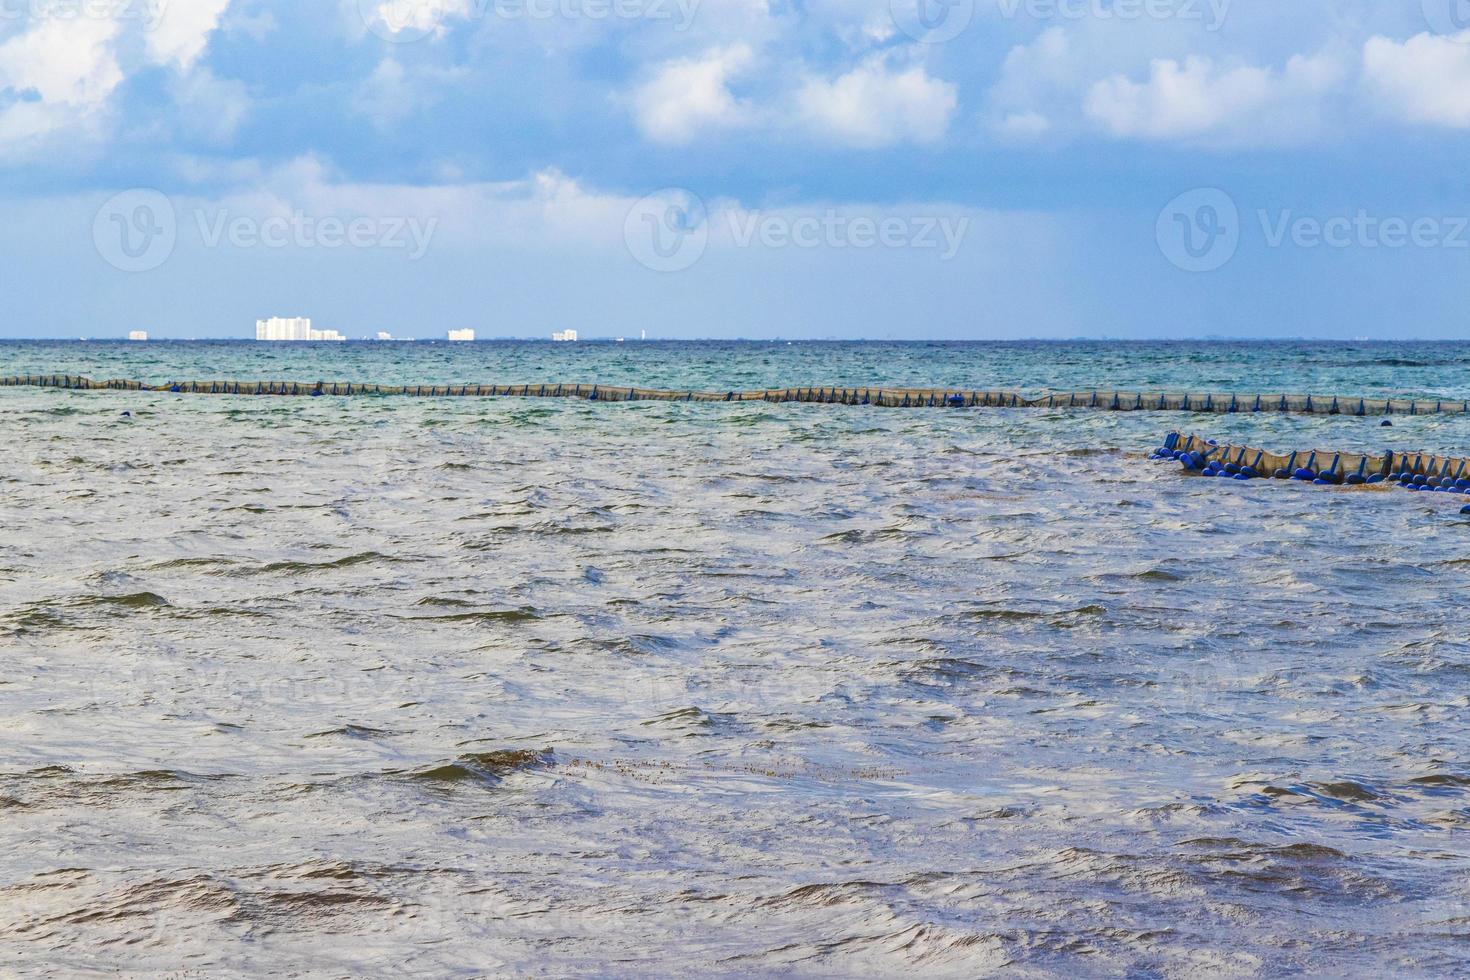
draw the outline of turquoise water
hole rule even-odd
[[[977,388],[1068,389],[1094,386],[1236,391],[1316,391],[1339,394],[1470,397],[1470,343],[1155,343],[1151,342],[1003,343],[644,342],[555,344],[550,342],[275,344],[244,342],[93,343],[0,341],[0,373],[79,373],[95,377],[124,377],[153,382],[196,379],[331,380],[401,384],[564,382],[719,390],[791,386],[807,384]]]
[[[1470,449],[1470,418],[1298,417],[502,399],[235,398],[0,388],[6,454],[0,517],[0,961],[19,970],[389,975],[666,973],[674,961],[710,974],[1161,975],[1451,975],[1469,970],[1470,644],[1463,629],[1470,533],[1459,496],[1195,479],[1142,458],[1170,426],[1275,447]],[[1151,345],[520,345],[0,344],[0,373],[438,382],[585,381],[715,389],[803,383],[1162,387],[1470,395],[1467,345]]]

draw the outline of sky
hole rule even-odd
[[[117,337],[138,329],[160,338],[251,336],[260,316],[310,316],[319,329],[428,338],[467,326],[483,337],[548,335],[753,338],[1283,337],[1466,338],[1470,308],[1470,3],[1465,0],[302,0],[0,0],[0,280],[7,302],[0,337]]]

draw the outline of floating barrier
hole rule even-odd
[[[1377,399],[1322,395],[1142,392],[1092,389],[1030,396],[1012,390],[964,390],[952,388],[796,387],[737,391],[669,390],[595,384],[474,384],[393,386],[350,382],[242,381],[184,381],[155,385],[129,380],[98,381],[74,375],[26,375],[0,378],[0,387],[30,386],[87,390],[163,391],[186,394],[298,396],[513,397],[557,397],[604,401],[794,402],[910,408],[1001,408],[1086,409],[1112,411],[1176,411],[1219,414],[1260,413],[1366,416],[1444,414],[1470,414],[1470,399]]]
[[[1197,436],[1172,432],[1150,456],[1151,460],[1178,461],[1186,471],[1205,477],[1227,478],[1243,481],[1269,478],[1307,482],[1317,485],[1391,485],[1418,492],[1449,492],[1470,494],[1470,459],[1425,453],[1401,453],[1390,451],[1380,455],[1313,450],[1281,454],[1246,446],[1223,444]]]

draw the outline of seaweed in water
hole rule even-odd
[[[453,761],[415,770],[410,773],[412,779],[441,783],[456,783],[474,781],[497,785],[514,772],[546,767],[554,764],[554,751],[550,748],[540,750],[528,749],[507,749],[461,755]]]

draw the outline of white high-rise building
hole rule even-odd
[[[309,339],[311,331],[311,319],[302,317],[294,318],[274,317],[256,322],[256,340],[261,341],[305,341]]]
[[[139,342],[148,340],[148,335],[147,331],[136,330],[128,332],[128,341],[137,341]]]
[[[473,342],[475,339],[475,331],[472,329],[449,330],[447,337],[450,342]]]
[[[256,340],[261,341],[345,341],[346,337],[334,330],[326,330],[320,331],[312,329],[310,318],[301,317],[295,318],[274,317],[264,320],[258,320],[256,327]]]
[[[552,339],[556,342],[576,342],[578,339],[578,331],[569,329],[552,333]]]

